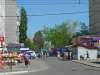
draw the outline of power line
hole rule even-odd
[[[46,1],[45,3],[45,1],[39,2],[41,1],[37,2],[33,2],[35,1],[30,2],[26,1],[27,2],[22,1],[24,2],[20,1],[22,2],[16,2],[20,5],[61,5],[65,4],[63,5],[67,4],[65,5],[69,4],[67,5],[72,4],[87,4],[89,3],[84,1],[83,3],[81,0],[78,1],[80,2],[74,1],[75,2],[71,1],[65,1],[67,2],[63,1],[61,1],[53,2],[55,1],[51,2]],[[17,4],[10,1],[9,1],[7,2],[6,2],[6,6],[7,5],[15,5]],[[1,3],[0,4],[1,5],[5,5],[5,4],[5,3]]]
[[[77,14],[81,14],[89,12],[87,11],[83,11],[79,12],[74,12],[62,13],[55,13],[51,14],[47,13],[45,14],[41,14],[39,15],[40,14],[32,15],[27,15],[30,16],[44,16],[57,15],[64,15]]]
[[[78,5],[80,4],[76,3],[18,3],[18,5],[28,5],[26,6],[30,5],[33,6],[39,5],[37,6],[44,5]],[[11,3],[7,3],[6,5],[15,5],[17,4]],[[89,4],[87,3],[79,3],[81,4],[79,5],[84,5]],[[6,4],[0,4],[0,5],[4,5]]]
[[[53,0],[47,1],[48,0],[44,1],[42,0],[40,1],[19,1],[17,2],[24,3],[61,3],[63,2],[66,3],[64,2],[69,3],[80,3],[78,2],[84,3],[89,1],[87,0],[64,0],[66,1],[60,0],[56,0],[58,1]]]
[[[58,13],[50,13],[38,14],[28,14],[26,15],[30,17],[37,16],[49,16],[56,15],[54,16],[59,15],[74,15],[87,13],[92,12],[93,12],[95,11],[91,10],[87,10],[85,11],[80,11],[74,12],[70,12]],[[15,16],[9,15],[11,16],[0,16],[1,17],[21,17],[19,16]],[[100,11],[100,10],[96,10],[95,12],[97,13],[99,13]],[[92,15],[91,14],[91,16],[92,16]]]
[[[19,0],[21,1],[17,1],[14,2],[26,3],[59,3],[64,2],[65,4],[65,2],[70,3],[74,2],[72,3],[83,2],[81,3],[86,2],[88,2],[88,0],[63,0],[65,1],[61,0],[56,0],[58,1],[54,0],[49,0],[51,1],[47,0],[49,1],[45,0],[47,1],[40,0],[42,1],[35,0],[37,1],[34,0],[34,1],[25,0],[23,1]],[[14,1],[8,1],[10,0],[6,1],[6,3],[13,3]],[[2,2],[1,1],[1,3],[2,3]]]
[[[26,15],[31,17],[34,16],[46,16],[59,15],[64,15],[77,14],[82,14],[90,12],[88,11],[80,11],[78,12],[73,12],[61,13],[51,13],[39,14],[30,14]],[[1,17],[21,17],[19,16],[13,16],[9,15],[11,16],[0,16]]]

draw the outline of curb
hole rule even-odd
[[[16,72],[10,72],[0,73],[0,75],[9,75],[18,74],[27,73],[29,71],[20,71]]]
[[[72,60],[72,62],[78,63],[81,64],[86,65],[91,67],[100,68],[100,65],[96,66],[95,64],[83,63],[79,61]]]
[[[20,74],[29,73],[41,71],[47,70],[49,67],[45,67],[45,68],[38,69],[31,71],[25,70],[27,71],[23,71],[11,72],[0,73],[0,75],[9,75]]]

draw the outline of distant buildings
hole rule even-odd
[[[100,0],[88,0],[89,2],[89,16],[90,20],[89,18],[90,26],[90,30],[91,34],[98,35],[100,35]]]
[[[19,16],[18,18],[19,13],[17,4],[17,0],[0,0],[0,46],[2,42],[1,43],[1,39],[4,39],[3,44],[6,43],[6,44],[11,43],[19,43]]]

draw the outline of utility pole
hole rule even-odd
[[[78,2],[80,5],[81,1],[81,0],[79,0]]]

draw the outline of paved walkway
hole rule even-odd
[[[95,60],[94,61],[90,61],[80,60],[73,60],[73,62],[74,62],[86,65],[93,67],[100,68],[100,64],[92,63],[90,62],[99,62]]]
[[[12,67],[12,71],[10,68],[11,67],[7,67],[3,72],[0,72],[0,75],[2,75],[7,74],[5,75],[13,74],[11,75],[18,73],[22,73],[31,72],[35,72],[43,70],[48,69],[48,65],[43,61],[39,59],[36,59],[32,60],[30,65],[27,69],[24,64],[19,64],[15,66]]]

